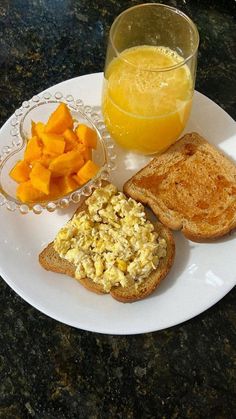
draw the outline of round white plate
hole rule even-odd
[[[91,331],[112,334],[134,334],[160,330],[183,322],[199,314],[213,305],[228,293],[236,283],[235,255],[236,247],[236,239],[235,232],[223,239],[211,244],[201,244],[190,242],[180,233],[175,233],[176,247],[176,259],[170,274],[149,298],[132,304],[118,303],[108,295],[100,296],[89,292],[74,280],[66,276],[45,271],[38,263],[38,254],[54,237],[59,228],[70,218],[75,208],[53,213],[44,213],[40,215],[30,214],[24,216],[16,212],[10,212],[4,206],[0,210],[1,233],[0,238],[0,274],[13,290],[34,307],[51,317],[74,327]],[[231,117],[212,101],[197,91],[194,97],[192,115],[185,132],[196,131],[215,144],[236,161],[236,124]],[[64,94],[71,94],[75,97],[80,98],[87,104],[96,106],[100,104],[102,84],[102,72],[80,77],[63,82],[49,89],[53,93],[59,90]],[[131,153],[126,153],[117,148],[117,170],[112,176],[112,181],[122,188],[123,182],[144,165],[148,159]],[[5,145],[9,136],[10,125],[8,120],[0,131],[0,143]]]

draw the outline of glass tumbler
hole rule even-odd
[[[161,4],[147,3],[130,8],[119,15],[112,24],[110,31],[105,64],[102,100],[102,109],[105,123],[113,139],[121,146],[129,150],[145,154],[151,154],[163,151],[176,141],[185,127],[191,110],[196,74],[197,53],[199,42],[198,30],[192,20],[183,13],[175,8]]]

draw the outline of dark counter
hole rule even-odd
[[[48,318],[27,304],[10,289],[2,279],[0,301],[1,309],[0,326],[0,418],[37,418],[41,419],[90,418],[205,418],[229,419],[236,417],[236,332],[235,289],[216,305],[199,316],[183,324],[164,331],[134,336],[109,336],[77,330]],[[0,125],[4,122],[23,101],[54,84],[73,77],[103,70],[106,41],[109,27],[115,16],[128,7],[142,2],[134,1],[97,0],[93,1],[54,0],[0,0]],[[234,0],[228,1],[172,0],[164,3],[176,6],[188,14],[196,23],[199,29],[201,40],[196,88],[216,102],[236,120],[236,4]]]

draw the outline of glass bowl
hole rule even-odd
[[[99,108],[84,105],[83,101],[75,98],[71,95],[64,96],[60,91],[53,94],[46,92],[42,94],[35,96],[28,101],[23,102],[21,107],[17,109],[12,117],[8,122],[10,125],[10,137],[7,144],[0,149],[0,206],[6,206],[7,210],[14,211],[19,210],[21,214],[26,214],[32,211],[36,214],[40,214],[45,210],[52,212],[58,208],[65,208],[71,203],[78,203],[82,196],[88,196],[94,188],[99,187],[103,179],[107,179],[111,170],[115,169],[115,156],[113,152],[114,145],[107,130],[106,129]],[[95,177],[69,194],[53,200],[35,202],[23,203],[17,199],[16,194],[17,183],[8,175],[15,163],[23,157],[24,152],[27,140],[31,135],[31,122],[46,122],[49,116],[61,102],[66,103],[75,121],[75,127],[77,122],[83,123],[89,126],[95,130],[97,134],[97,148],[93,152],[93,160],[100,168]]]

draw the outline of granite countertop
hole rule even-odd
[[[205,418],[229,419],[236,417],[236,332],[235,289],[213,307],[192,320],[167,330],[134,336],[111,336],[81,331],[52,320],[26,303],[2,280],[0,298],[0,419],[27,418],[49,419],[78,418]],[[4,123],[22,101],[58,82],[77,76],[103,70],[106,38],[109,27],[116,15],[126,8],[142,2],[135,1],[95,0],[91,2],[84,0],[0,0],[0,125]],[[178,7],[192,17],[198,26],[201,40],[196,88],[217,103],[236,120],[235,91],[236,57],[236,0],[165,0],[166,4]]]

